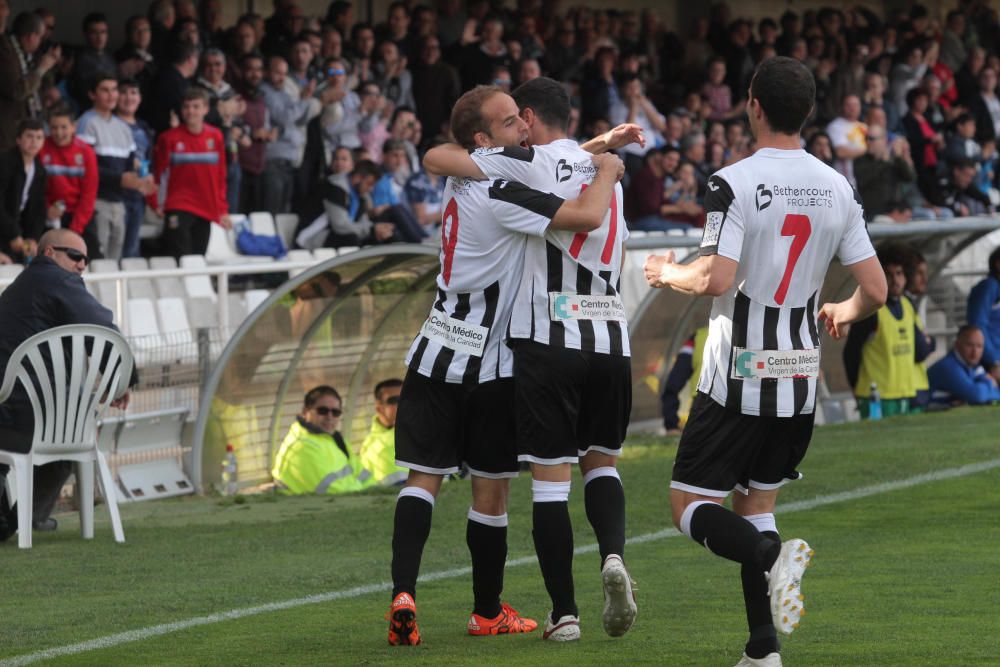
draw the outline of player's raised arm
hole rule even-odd
[[[824,304],[821,308],[818,317],[820,323],[825,325],[827,332],[837,340],[846,334],[848,324],[864,319],[875,313],[885,304],[887,296],[887,284],[884,271],[877,257],[873,256],[849,266],[850,271],[859,284],[852,296],[844,301]]]
[[[593,154],[600,154],[604,152],[621,148],[631,143],[636,143],[645,148],[646,141],[642,131],[642,127],[633,123],[624,123],[582,144],[581,148]]]
[[[561,205],[550,226],[553,229],[577,232],[590,232],[599,228],[608,212],[616,184],[624,174],[624,165],[620,158],[613,154],[594,155],[593,162],[598,168],[598,172],[594,180],[577,199],[567,200]]]
[[[470,178],[477,180],[485,180],[486,177],[472,158],[467,150],[456,144],[447,143],[432,148],[424,155],[423,166],[427,171],[436,175]]]

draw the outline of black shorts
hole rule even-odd
[[[575,462],[589,450],[619,456],[629,421],[632,400],[631,367],[630,358],[550,346],[531,341],[517,340],[514,345],[514,365],[518,460],[547,464]]]
[[[490,478],[516,477],[519,471],[514,444],[514,388],[512,378],[504,378],[478,385],[453,384],[431,379],[408,369],[401,391],[395,430],[396,462],[399,466],[426,473],[445,475],[459,472],[462,462],[466,463],[474,475]]]
[[[688,420],[680,441],[673,470],[671,488],[713,497],[725,497],[734,490],[747,493],[748,489],[773,490],[802,476],[795,468],[805,456],[813,432],[814,414],[806,414],[793,417],[762,417],[744,414],[728,410],[703,393],[698,392],[692,404]]]

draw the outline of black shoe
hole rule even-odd
[[[41,520],[33,520],[32,523],[33,530],[43,532],[52,532],[57,530],[58,522],[53,518],[49,517]]]

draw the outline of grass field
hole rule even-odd
[[[474,639],[463,634],[472,595],[467,557],[464,539],[467,483],[448,483],[439,498],[421,572],[443,574],[417,590],[423,645],[409,649],[390,649],[385,640],[391,520],[396,491],[380,491],[351,497],[229,500],[190,498],[123,506],[127,544],[114,544],[103,507],[98,508],[97,538],[81,542],[73,515],[61,516],[57,533],[35,533],[33,550],[20,552],[14,539],[0,546],[0,619],[0,665],[27,664],[44,651],[136,631],[47,659],[61,665],[371,665],[404,662],[431,665],[461,665],[500,661],[521,665],[641,664],[731,666],[738,660],[746,637],[738,566],[711,555],[687,539],[668,532],[667,483],[676,443],[667,440],[633,439],[620,466],[628,500],[630,544],[625,558],[638,585],[639,618],[627,637],[612,640],[601,631],[598,556],[592,549],[576,556],[575,571],[584,638],[574,645],[548,645],[538,635]],[[1000,501],[1000,408],[984,408],[819,429],[802,470],[806,477],[783,492],[777,523],[784,537],[806,537],[817,553],[804,584],[808,613],[800,629],[783,644],[785,665],[998,665],[997,616],[1000,611]],[[513,486],[505,598],[526,614],[541,619],[549,610],[530,539],[530,482],[524,475]],[[584,514],[579,476],[570,501],[577,548],[595,541]],[[213,615],[291,600],[287,608],[262,610],[225,620]],[[170,632],[148,628],[201,617],[202,624]],[[347,591],[309,604],[303,597]],[[951,470],[943,480],[929,474]]]

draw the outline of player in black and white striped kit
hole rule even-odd
[[[533,482],[533,535],[545,583],[553,604],[543,638],[560,641],[577,640],[580,634],[572,571],[573,539],[568,507],[572,463],[579,461],[584,478],[586,511],[598,539],[605,595],[604,628],[612,636],[622,635],[632,626],[636,613],[632,584],[622,559],[625,541],[625,496],[615,463],[624,439],[631,407],[630,351],[625,309],[618,289],[627,229],[621,210],[622,192],[618,186],[601,227],[589,234],[554,231],[527,240],[524,271],[508,330],[514,356],[518,459],[531,463]],[[480,178],[507,178],[572,199],[591,186],[595,173],[589,153],[566,136],[570,107],[566,91],[560,83],[543,77],[524,83],[512,93],[529,128],[531,148],[476,151],[470,156],[451,145],[430,150],[423,161],[430,171]]]
[[[761,63],[749,87],[748,115],[758,148],[754,155],[712,174],[707,184],[706,221],[698,259],[688,265],[675,264],[672,252],[647,259],[645,273],[650,285],[715,296],[698,389],[677,453],[671,483],[671,503],[674,523],[681,531],[716,554],[740,563],[749,635],[739,667],[779,667],[781,663],[777,633],[791,634],[805,610],[799,582],[813,552],[802,539],[780,542],[773,513],[780,486],[801,476],[795,469],[804,457],[812,433],[820,354],[819,322],[837,339],[845,333],[846,325],[875,313],[886,299],[886,282],[865,227],[862,208],[845,178],[802,150],[799,133],[815,102],[815,83],[809,70],[793,58],[771,58]],[[850,299],[817,307],[819,291],[834,254],[852,273],[860,285]],[[721,505],[734,489],[733,512]]]
[[[523,267],[526,238],[541,237],[552,228],[584,233],[600,226],[624,166],[617,157],[604,154],[590,161],[597,174],[589,193],[572,201],[507,180],[482,181],[449,178],[445,190],[437,297],[407,356],[408,371],[402,387],[396,425],[396,463],[410,470],[405,488],[399,493],[394,522],[392,571],[393,585],[389,640],[392,645],[413,645],[421,641],[415,618],[416,581],[423,549],[430,530],[433,505],[444,476],[456,472],[464,461],[472,473],[473,504],[468,513],[467,542],[472,556],[474,607],[467,629],[473,636],[530,632],[538,625],[500,600],[506,552],[508,480],[519,473],[514,444],[513,354],[503,341]],[[469,148],[520,144],[528,132],[513,100],[498,88],[481,86],[464,94],[452,111],[452,133]]]

